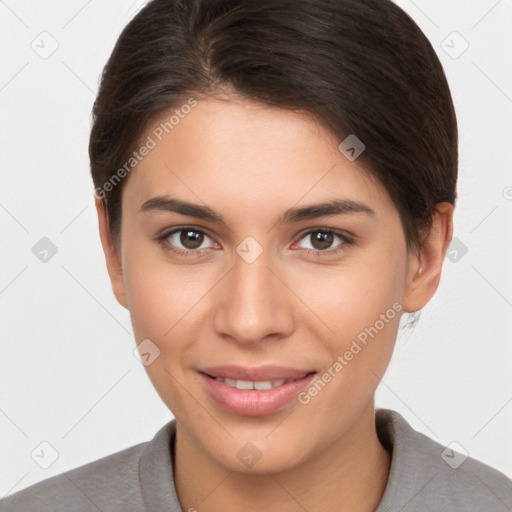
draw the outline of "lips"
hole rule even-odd
[[[203,368],[198,374],[206,392],[213,400],[219,406],[224,410],[241,416],[261,416],[271,414],[280,410],[294,401],[297,396],[312,380],[317,372],[310,370],[295,369],[281,366],[269,366],[253,368],[232,366]]]

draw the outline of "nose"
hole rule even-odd
[[[215,302],[216,306],[213,324],[215,329],[219,336],[231,338],[242,344],[251,344],[267,338],[283,338],[289,336],[293,330],[294,324],[292,299],[293,295],[283,282],[285,277],[279,275],[278,267],[273,264],[267,252],[263,251],[254,261],[235,254],[233,267],[222,281],[222,285],[218,290],[219,295]]]

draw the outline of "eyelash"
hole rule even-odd
[[[333,234],[339,237],[342,241],[337,248],[324,250],[307,249],[303,249],[307,254],[312,256],[321,257],[325,255],[332,256],[347,249],[347,247],[353,245],[353,240],[343,233],[331,228],[315,228],[303,233],[299,240],[301,240],[307,236],[319,232],[326,234]],[[183,250],[174,248],[167,239],[172,235],[178,232],[188,230],[203,234],[211,238],[205,231],[196,228],[192,226],[181,226],[156,237],[155,240],[168,252],[186,257],[196,256],[205,249],[197,249]]]

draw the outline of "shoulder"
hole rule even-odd
[[[392,451],[391,467],[387,487],[377,512],[391,511],[399,505],[403,508],[403,512],[445,510],[466,512],[488,510],[495,512],[512,510],[512,480],[497,470],[467,455],[462,448],[458,452],[456,446],[444,446],[425,435],[413,429],[399,413],[385,409],[376,409],[376,425],[381,442]]]
[[[127,503],[137,503],[137,469],[140,456],[147,443],[142,443],[71,470],[62,473],[35,484],[12,495],[0,501],[0,512],[27,512],[43,510],[61,511],[76,510],[85,511],[112,510],[107,505],[114,497],[118,501],[123,501]],[[138,508],[128,508],[133,511]]]
[[[169,438],[171,422],[162,428],[152,441],[141,443],[84,465],[49,478],[0,500],[0,512],[33,512],[46,510],[54,512],[75,511],[85,512],[101,510],[105,512],[130,510],[134,512],[145,511],[144,498],[140,478],[140,470],[146,459],[153,457],[155,451],[166,452],[161,449]]]

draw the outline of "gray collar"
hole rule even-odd
[[[510,491],[510,482],[502,475],[479,462],[469,458],[455,471],[442,458],[443,446],[421,433],[414,430],[400,414],[395,411],[387,409],[376,409],[376,428],[380,441],[391,454],[391,464],[389,477],[384,494],[375,512],[393,512],[399,510],[431,510],[430,505],[435,507],[438,499],[443,503],[440,493],[449,492],[457,504],[457,494],[465,489],[466,494],[471,494],[471,489],[500,507],[505,503],[491,487],[482,483],[482,478],[477,478],[477,474],[484,475],[489,483],[493,479]],[[174,483],[172,465],[173,449],[176,431],[176,420],[173,419],[159,430],[151,442],[147,443],[139,461],[139,476],[143,500],[147,510],[157,512],[165,511],[182,512]]]

